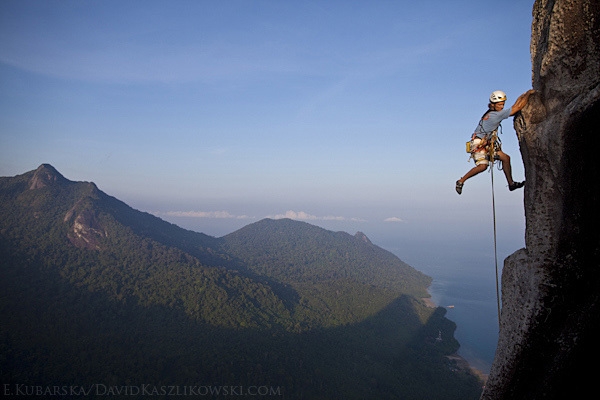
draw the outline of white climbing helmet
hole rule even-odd
[[[504,101],[506,101],[507,98],[505,92],[501,91],[494,91],[490,96],[490,102],[492,103],[496,103]]]

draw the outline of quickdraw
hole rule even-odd
[[[496,152],[501,150],[501,143],[500,139],[498,135],[498,131],[497,130],[493,132],[492,133],[491,138],[487,145],[487,159],[493,164],[494,161],[499,159],[498,153]],[[499,165],[501,169],[501,164],[499,164]]]

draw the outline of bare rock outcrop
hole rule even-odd
[[[64,222],[69,224],[69,231],[67,235],[72,244],[78,247],[97,250],[101,249],[100,245],[101,239],[108,235],[106,231],[102,226],[98,218],[97,213],[92,207],[85,207],[85,203],[89,199],[85,199],[79,202],[72,208],[68,211],[64,218]]]
[[[500,334],[497,352],[482,399],[569,399],[586,398],[594,378],[600,347],[597,328],[600,324],[600,167],[597,160],[600,147],[600,0],[537,0],[533,7],[531,50],[533,70],[533,87],[537,92],[514,121],[525,166],[526,181],[524,202],[526,219],[525,248],[517,251],[505,260],[502,278],[502,305]]]

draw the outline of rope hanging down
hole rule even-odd
[[[500,327],[500,310],[501,312],[500,299],[499,276],[498,269],[497,245],[496,224],[495,198],[494,193],[494,177],[493,173],[495,157],[495,148],[497,137],[497,133],[494,133],[492,137],[491,143],[489,147],[489,155],[491,178],[492,200],[493,226],[494,246],[494,250],[496,282],[496,291],[497,303],[498,321]]]

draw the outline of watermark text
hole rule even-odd
[[[135,385],[108,385],[99,383],[85,386],[81,385],[41,385],[19,384],[3,384],[1,393],[5,396],[54,396],[58,397],[71,396],[81,397],[86,396],[192,396],[198,397],[219,396],[233,396],[278,397],[283,396],[283,388],[279,386],[258,385],[254,386],[234,385],[157,385],[147,384]]]

